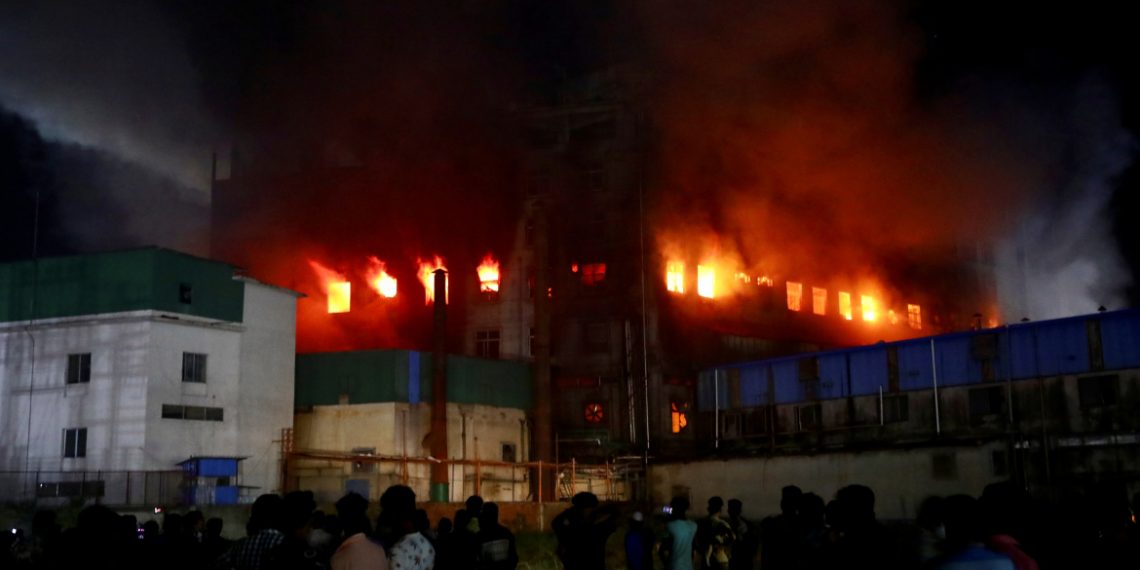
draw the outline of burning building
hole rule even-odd
[[[287,175],[236,162],[230,178],[214,184],[214,255],[308,294],[298,307],[299,352],[385,348],[427,349],[430,338],[432,295],[427,277],[434,268],[448,268],[449,350],[481,358],[533,361],[536,370],[547,371],[554,398],[552,435],[560,456],[585,458],[624,455],[684,456],[692,451],[695,434],[690,419],[698,370],[713,364],[900,339],[990,324],[992,297],[985,259],[970,248],[883,252],[881,259],[843,259],[848,250],[838,244],[830,264],[811,259],[798,264],[786,250],[804,251],[804,242],[826,253],[827,236],[795,235],[796,246],[774,243],[767,249],[740,242],[747,237],[686,220],[670,196],[652,117],[635,97],[639,79],[613,68],[563,85],[558,98],[516,112],[524,152],[521,171],[510,177],[512,192],[494,211],[442,203],[428,191],[372,190],[384,174],[366,165],[320,165]],[[548,344],[548,358],[536,345]]]

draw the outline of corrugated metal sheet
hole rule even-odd
[[[350,403],[409,402],[430,402],[432,397],[431,383],[432,363],[429,354],[400,350],[372,350],[329,353],[302,354],[297,356],[295,406],[336,405],[343,393]],[[533,402],[530,366],[523,363],[448,355],[448,401],[456,403],[466,403],[525,409],[529,409]]]
[[[233,279],[233,268],[226,264],[158,248],[40,259],[36,262],[28,261],[0,264],[0,322],[97,314],[139,310],[156,310],[238,322],[242,320],[244,298],[243,283]],[[192,303],[181,303],[182,285],[190,286]]]
[[[1140,367],[1140,319],[1133,318],[1129,315],[1116,313],[1110,313],[1103,316],[1100,323],[1105,369],[1116,369]]]
[[[864,395],[877,394],[881,385],[885,391],[888,385],[888,378],[886,348],[883,344],[872,349],[853,350],[848,352],[850,363],[853,395]]]
[[[1037,341],[1038,374],[1045,376],[1076,373],[1089,370],[1088,344],[1084,320],[1074,319],[1067,319],[1060,321],[1051,321],[1039,323],[1035,330]]]
[[[816,358],[820,380],[817,397],[827,399],[876,394],[881,386],[885,389],[889,386],[888,349],[897,351],[899,389],[904,390],[922,390],[932,388],[935,366],[939,385],[960,385],[1044,376],[1098,372],[1091,366],[1089,330],[1100,330],[1104,370],[1111,370],[1140,367],[1140,311],[1126,310],[1117,312],[1031,323],[851,349],[730,365],[740,373],[740,406],[750,407],[768,404],[767,389],[769,370],[774,380],[777,404],[801,402],[812,398],[800,377],[800,360]],[[713,401],[711,384],[698,393],[702,401]],[[934,345],[935,365],[931,363],[931,341]],[[1094,337],[1091,350],[1097,349]]]

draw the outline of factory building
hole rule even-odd
[[[846,483],[868,484],[878,492],[882,515],[912,518],[920,501],[929,494],[980,493],[984,484],[1009,479],[1040,494],[1079,492],[1100,485],[1112,485],[1131,496],[1140,486],[1140,310],[1124,310],[1001,327],[709,368],[700,374],[693,422],[699,438],[707,443],[703,458],[689,463],[663,463],[650,469],[657,499],[682,491],[701,501],[713,494],[733,492],[752,504],[778,505],[780,486],[792,484],[829,496]]]
[[[224,503],[279,489],[281,432],[292,426],[296,293],[240,275],[233,266],[164,249],[143,249],[12,262],[0,266],[0,496],[12,499],[70,500],[80,496],[112,504]]]

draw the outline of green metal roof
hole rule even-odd
[[[241,323],[243,311],[243,284],[233,279],[234,269],[230,265],[160,248],[142,249],[39,259],[0,264],[0,322],[76,316],[139,310],[153,310],[198,316]],[[183,303],[181,295],[183,285],[190,286],[191,302]]]
[[[361,351],[297,354],[295,374],[295,406],[337,405],[342,394],[346,395],[349,403],[407,402],[412,403],[431,401],[432,358],[430,353],[404,350],[369,350]],[[448,374],[448,400],[453,403],[478,404],[529,410],[532,403],[531,367],[525,363],[464,357],[449,355],[447,360]]]

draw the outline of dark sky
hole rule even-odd
[[[845,160],[832,177],[817,175],[800,190],[774,194],[793,204],[911,202],[901,215],[916,220],[905,235],[852,226],[845,231],[887,241],[980,232],[1001,245],[998,258],[1017,260],[1029,247],[1037,300],[1025,312],[1049,303],[1065,314],[1137,302],[1136,275],[1140,268],[1135,191],[1140,179],[1134,155],[1140,126],[1139,71],[1128,59],[1139,50],[1124,7],[1112,2],[886,2],[874,9],[854,9],[834,1],[720,2],[705,7],[686,2],[469,1],[455,2],[120,0],[101,2],[6,3],[0,7],[0,183],[6,205],[0,213],[0,259],[30,256],[34,198],[39,192],[41,254],[155,243],[204,253],[211,151],[238,144],[281,157],[297,151],[335,156],[342,148],[304,146],[333,140],[393,158],[436,154],[460,164],[474,148],[508,157],[512,149],[485,143],[511,123],[510,110],[549,93],[555,82],[616,64],[642,69],[652,78],[648,102],[659,118],[662,140],[689,144],[701,160],[671,160],[659,180],[683,204],[693,173],[719,172],[718,210],[707,215],[732,228],[732,212],[751,212],[757,201],[732,187],[754,185],[768,168],[746,151],[768,145],[780,163],[820,164],[810,150],[829,145],[844,126],[863,122],[882,151]],[[909,147],[922,155],[872,189],[828,190],[835,177],[865,174]],[[948,210],[951,218],[971,218],[983,225],[935,223],[924,212]],[[770,178],[778,186],[787,174],[776,167]],[[978,216],[985,199],[997,205]]]

